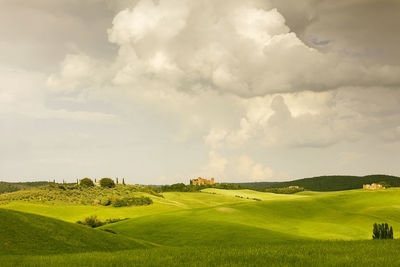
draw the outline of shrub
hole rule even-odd
[[[115,187],[115,184],[113,180],[109,178],[102,178],[100,181],[100,186],[104,188],[111,188]]]
[[[393,230],[392,226],[388,227],[390,226],[386,223],[379,224],[375,223],[374,222],[373,229],[373,239],[393,239]]]
[[[153,202],[150,197],[145,197],[141,196],[143,197],[134,197],[116,198],[113,203],[114,208],[115,207],[134,206],[138,206],[149,205],[153,203]]]
[[[113,204],[114,207],[119,207],[128,206],[128,204],[127,199],[123,198],[119,198],[115,199],[115,200]]]
[[[104,206],[107,206],[111,204],[111,199],[108,197],[104,197],[100,200],[100,204]]]
[[[83,178],[80,182],[80,186],[85,187],[93,187],[94,185],[93,181],[89,178]]]
[[[129,219],[130,218],[118,219],[120,218],[112,219],[108,219],[104,222],[97,218],[98,217],[94,215],[84,219],[83,221],[77,221],[78,224],[80,224],[94,228],[102,226],[108,224],[114,223],[125,220]],[[103,229],[106,231],[109,229]]]
[[[282,188],[267,188],[263,191],[278,194],[293,194],[304,191],[304,188],[302,187],[296,187],[288,188],[290,187],[286,187]]]
[[[106,224],[107,223],[103,222],[97,218],[98,217],[94,215],[89,217],[88,217],[83,220],[85,221],[79,221],[76,223],[92,227],[93,228],[101,226]]]

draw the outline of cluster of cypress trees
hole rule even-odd
[[[374,222],[373,229],[373,239],[393,239],[393,229],[391,225],[389,229],[389,225],[386,223],[379,224],[375,223]]]

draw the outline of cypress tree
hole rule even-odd
[[[384,237],[386,239],[390,238],[389,237],[389,227],[387,223],[386,222],[384,228],[385,226],[384,234],[385,232]]]
[[[116,179],[116,184],[118,184],[118,176]]]
[[[373,228],[373,233],[372,238],[375,239],[393,239],[393,230],[392,226],[389,227],[388,223],[382,223],[380,224],[374,223]]]
[[[123,177],[122,182],[122,184],[125,185],[125,181]]]
[[[377,223],[374,223],[373,228],[373,239],[379,239],[379,231]]]

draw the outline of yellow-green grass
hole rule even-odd
[[[174,227],[182,233],[188,232],[188,240],[191,233],[204,232],[206,227],[212,229],[211,225],[221,225],[234,225],[253,228],[257,231],[270,231],[300,238],[354,240],[371,238],[371,230],[373,222],[387,222],[393,226],[395,231],[395,237],[399,237],[400,221],[400,190],[395,188],[379,191],[372,191],[358,190],[322,193],[304,193],[292,195],[280,195],[247,190],[232,190],[208,189],[201,193],[187,193],[175,192],[165,193],[163,198],[153,197],[154,204],[149,206],[120,208],[99,206],[34,204],[22,202],[12,202],[2,206],[7,208],[56,218],[71,222],[75,222],[91,215],[97,215],[100,219],[117,218],[130,218],[132,219],[108,226],[118,232],[120,227],[124,227],[124,234],[157,243],[161,240],[151,238],[146,234],[150,232],[157,236],[170,236],[172,241],[175,234]],[[239,198],[234,195],[241,195],[246,198]],[[263,199],[257,202],[251,198]],[[132,235],[130,235],[127,229],[132,229]],[[161,221],[164,227],[158,227]],[[169,224],[172,229],[166,230]],[[184,226],[177,227],[178,223]]]
[[[47,217],[4,209],[0,209],[0,255],[11,254],[50,254],[63,252],[64,253],[96,251],[114,251],[129,248],[142,248],[149,247],[147,242],[138,241],[122,236],[95,229],[92,229],[81,225],[69,223]]]
[[[97,215],[100,219],[117,218],[132,218],[125,221],[105,226],[119,234],[160,244],[175,246],[205,244],[212,244],[213,242],[240,243],[248,237],[249,240],[268,240],[272,241],[301,239],[344,240],[362,240],[371,239],[372,224],[376,222],[387,222],[394,227],[395,237],[399,237],[400,223],[400,189],[393,188],[379,191],[356,190],[313,194],[309,192],[292,195],[280,195],[247,190],[235,190],[207,189],[201,193],[191,193],[173,192],[165,193],[163,198],[153,197],[154,204],[149,206],[120,208],[99,206],[37,204],[22,202],[11,202],[1,207],[57,218],[71,222],[77,221],[91,215]],[[254,198],[262,199],[262,201],[251,200]],[[234,197],[240,194],[243,198]]]
[[[387,222],[394,227],[396,237],[400,237],[398,229],[400,229],[400,189],[390,189],[382,191],[368,191],[358,190],[319,194],[290,199],[286,196],[278,196],[275,200],[253,201],[245,201],[209,207],[179,210],[158,214],[147,215],[115,224],[110,226],[114,231],[129,236],[158,243],[172,245],[192,245],[194,239],[199,236],[205,237],[206,235],[215,236],[227,242],[233,242],[245,238],[246,233],[251,236],[271,236],[270,240],[291,239],[355,240],[362,240],[371,239],[372,224],[376,222]],[[235,226],[243,234],[230,238],[220,236],[230,236],[235,230]],[[246,191],[249,197],[255,197],[265,193],[255,192],[252,196],[251,192]],[[215,237],[199,242],[208,243],[215,242]],[[207,194],[211,198],[216,197],[218,194]]]
[[[199,266],[326,266],[400,266],[400,260],[398,253],[400,246],[400,240],[371,240],[367,241],[318,241],[274,243],[266,243],[262,245],[248,245],[241,247],[233,247],[225,244],[221,245],[207,246],[197,248],[187,247],[172,248],[168,247],[162,247],[140,250],[132,250],[109,252],[101,252],[32,256],[0,256],[0,261],[3,266],[88,266]]]
[[[263,200],[287,200],[304,197],[304,195],[292,194],[278,194],[263,192],[256,191],[247,189],[239,190],[228,190],[212,188],[206,188],[208,189],[203,189],[202,192],[212,194],[223,195],[228,196],[248,199],[252,200],[256,199]]]
[[[19,211],[32,213],[55,218],[70,222],[75,222],[89,216],[95,215],[99,218],[104,220],[112,218],[134,218],[179,210],[210,207],[235,203],[245,202],[245,200],[223,195],[211,195],[198,192],[194,193],[168,192],[163,194],[165,198],[156,197],[143,193],[141,194],[152,198],[154,203],[152,205],[144,206],[121,207],[117,208],[111,206],[91,205],[71,205],[70,203],[54,202],[46,203],[19,201],[12,201],[2,205],[0,207]]]

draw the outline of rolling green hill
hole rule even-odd
[[[200,192],[167,192],[161,197],[151,196],[155,204],[148,206],[115,208],[98,205],[80,205],[71,203],[11,201],[0,205],[0,239],[3,245],[0,260],[12,266],[16,265],[33,266],[173,266],[258,266],[262,265],[277,266],[285,265],[290,266],[335,266],[339,265],[356,266],[380,265],[393,266],[400,264],[397,253],[400,248],[400,240],[371,240],[372,224],[376,222],[387,222],[393,226],[395,238],[400,238],[400,187],[374,191],[364,190],[355,190],[332,192],[316,192],[306,191],[290,195],[282,195],[245,189],[241,190],[228,190],[208,188]],[[101,227],[115,231],[117,235],[67,222],[74,222],[95,214],[100,218],[131,218]],[[44,216],[29,214],[21,212],[37,213]],[[147,245],[154,245],[143,249],[137,249]]]
[[[245,187],[259,190],[265,188],[279,188],[291,186],[299,186],[312,191],[336,191],[358,189],[362,188],[363,184],[367,184],[383,182],[383,181],[389,184],[393,187],[400,187],[400,177],[385,175],[352,176],[342,176],[339,175],[335,176],[321,176],[296,180],[292,181],[282,182],[264,182],[242,183],[237,184]]]
[[[147,246],[143,242],[139,242],[125,237],[90,228],[76,224],[73,224],[50,218],[37,215],[24,213],[5,209],[0,209],[0,254],[50,254],[63,252],[64,253],[80,252],[99,251],[112,251],[130,248],[143,248]]]
[[[279,234],[285,239],[318,239],[327,240],[332,239],[351,240],[370,239],[373,222],[388,222],[396,229],[400,229],[400,189],[394,188],[378,191],[356,190],[333,192],[313,192],[307,191],[291,195],[284,195],[248,190],[226,190],[210,188],[197,193],[190,193],[174,192],[164,193],[164,198],[154,197],[154,204],[149,206],[120,208],[97,206],[50,204],[42,204],[19,202],[12,202],[1,206],[6,208],[25,212],[29,212],[73,222],[95,214],[103,220],[113,218],[132,218],[106,227],[123,235],[156,243],[171,245],[184,245],[197,236],[210,235],[209,240],[198,241],[203,244],[216,240],[220,237],[230,235],[236,226],[239,232],[247,233],[254,237],[258,235],[264,237],[271,236],[270,240],[279,240]],[[243,235],[238,234],[237,240],[245,240]],[[395,236],[399,238],[399,231],[395,230]]]
[[[324,193],[318,193],[306,192],[294,195],[279,195],[248,190],[235,190],[205,189],[210,199],[220,195],[229,196],[233,199],[244,199],[244,201],[208,207],[179,210],[163,213],[149,215],[108,226],[118,233],[132,237],[166,245],[191,245],[194,239],[196,243],[204,244],[225,242],[232,244],[262,241],[266,242],[297,239],[340,240],[364,240],[371,239],[371,229],[374,222],[388,222],[396,229],[400,229],[400,190],[395,188],[379,191],[371,191],[359,190]],[[231,194],[247,196],[250,198],[237,198]],[[259,201],[251,200],[254,196],[265,200]],[[395,230],[395,237],[400,237],[399,232]]]

